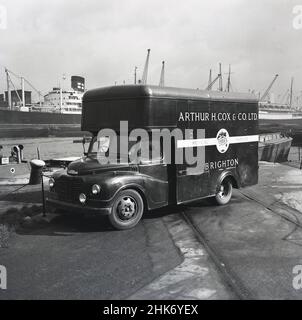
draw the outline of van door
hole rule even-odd
[[[178,115],[182,114],[184,117],[189,111],[191,117],[183,118],[179,116],[178,126],[183,132],[183,138],[187,147],[183,147],[183,159],[182,164],[176,164],[176,190],[177,202],[178,204],[195,200],[205,197],[209,195],[209,172],[205,171],[206,153],[206,147],[196,147],[190,147],[196,138],[201,139],[206,138],[206,121],[202,121],[200,117],[201,113],[208,113],[208,101],[180,101],[178,104]],[[188,163],[186,153],[189,155],[190,151],[193,156],[193,159],[198,157],[199,161],[198,160],[199,165]],[[202,135],[197,138],[197,129],[202,130]],[[187,136],[185,136],[185,129],[191,129],[187,132]]]

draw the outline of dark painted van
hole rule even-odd
[[[125,229],[135,226],[141,218],[144,212],[169,205],[186,203],[213,196],[219,206],[228,203],[231,198],[233,189],[258,184],[258,102],[254,95],[246,94],[139,85],[125,85],[100,88],[86,92],[83,99],[82,122],[82,130],[91,132],[92,139],[87,152],[83,158],[70,164],[66,170],[55,173],[50,181],[50,192],[47,200],[49,205],[67,210],[108,215],[111,224],[118,229]],[[151,133],[155,130],[167,129],[171,132],[176,129],[184,133],[183,137],[176,136],[171,138],[171,157],[167,163],[164,150],[160,150],[159,156],[155,158],[141,159],[135,163],[119,160],[101,164],[98,156],[100,145],[98,134],[101,129],[111,129],[121,136],[121,121],[127,124],[129,131],[139,128],[145,129],[151,138],[146,142],[152,150],[152,140]],[[176,161],[175,153],[183,149],[183,158],[186,150],[191,150],[192,155],[202,163],[198,168],[191,163]],[[129,143],[129,154],[134,144],[144,148],[144,139]],[[107,151],[111,147],[108,139]],[[161,141],[160,148],[164,148]]]

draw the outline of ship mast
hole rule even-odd
[[[219,63],[219,89],[217,90],[222,91],[223,91],[222,76],[222,72],[221,63]]]
[[[134,83],[136,86],[137,82],[137,68],[138,70],[137,66],[135,66],[134,71]]]
[[[293,85],[294,79],[292,76],[291,81],[290,91],[289,100],[289,107],[292,108],[293,91]]]
[[[63,107],[63,90],[62,85],[63,87],[62,83],[62,79],[64,81],[66,80],[66,76],[64,73],[60,82],[60,113],[62,113]]]
[[[230,92],[231,82],[231,65],[229,65],[229,70],[227,84],[227,92]]]
[[[148,49],[147,52],[147,56],[144,68],[142,79],[142,84],[145,85],[147,84],[148,69],[149,65],[150,49]]]
[[[11,100],[10,85],[10,80],[9,73],[8,69],[5,68],[6,77],[7,83],[7,94],[8,94],[7,98],[8,108],[11,109],[12,109]]]
[[[25,104],[25,90],[24,79],[25,78],[21,77],[21,83],[22,97],[22,105],[23,107],[27,106]]]
[[[289,89],[287,89],[285,93],[283,95],[280,100],[280,104],[283,104],[285,99],[288,98],[289,93]],[[288,101],[284,102],[287,103],[287,102]]]
[[[165,80],[164,82],[165,78],[164,80],[165,76],[165,61],[162,61],[162,67],[160,76],[160,80],[159,85],[160,87],[164,87],[165,85]]]
[[[62,85],[60,81],[60,83],[60,113],[62,113],[63,100]]]

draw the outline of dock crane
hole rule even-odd
[[[281,104],[285,104],[284,103],[285,99],[289,97],[289,89],[287,89],[281,98],[279,103]],[[288,102],[287,100],[285,103],[287,104]]]
[[[212,70],[211,68],[209,74],[208,87],[206,88],[210,88],[212,81]]]
[[[213,85],[217,82],[218,78],[219,80],[221,76],[219,73],[214,80],[210,83],[208,85],[206,89],[207,90],[212,90]]]
[[[8,103],[8,108],[12,110],[11,91],[11,86],[15,92],[18,99],[23,107],[25,107],[25,83],[26,83],[38,94],[39,98],[39,103],[41,107],[42,100],[42,96],[41,92],[36,89],[29,81],[22,76],[20,76],[11,71],[6,68],[5,69],[6,77],[7,81]],[[20,96],[17,89],[12,80],[12,76],[13,76],[17,79],[21,80],[21,98]]]
[[[279,75],[277,73],[274,77],[274,78],[264,93],[260,98],[260,101],[264,101],[266,97],[267,97],[273,85],[277,79]]]
[[[222,86],[222,76],[221,67],[221,63],[219,63],[219,72],[215,79],[212,81],[211,82],[212,78],[212,70],[210,70],[208,85],[205,90],[212,90],[213,85],[219,80],[219,89],[217,90],[222,91],[223,91]]]

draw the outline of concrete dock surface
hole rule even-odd
[[[293,289],[293,267],[302,263],[302,230],[299,224],[302,220],[302,171],[286,165],[260,162],[259,185],[236,191],[229,205],[218,207],[208,200],[186,206],[182,206],[148,213],[139,225],[134,229],[125,231],[113,231],[104,218],[90,218],[49,215],[46,220],[39,215],[25,220],[15,232],[11,232],[8,241],[8,246],[0,249],[0,265],[7,267],[8,279],[8,290],[0,290],[0,299],[181,299],[239,299],[238,292],[228,283],[206,248],[197,238],[196,230],[200,232],[214,251],[223,267],[235,276],[240,285],[248,292],[247,299],[302,299],[302,290]],[[22,213],[22,217],[30,216],[32,211],[41,211],[41,201],[40,186],[26,187],[14,192],[18,186],[0,187],[0,218],[9,213]],[[186,219],[195,227],[194,232]]]

